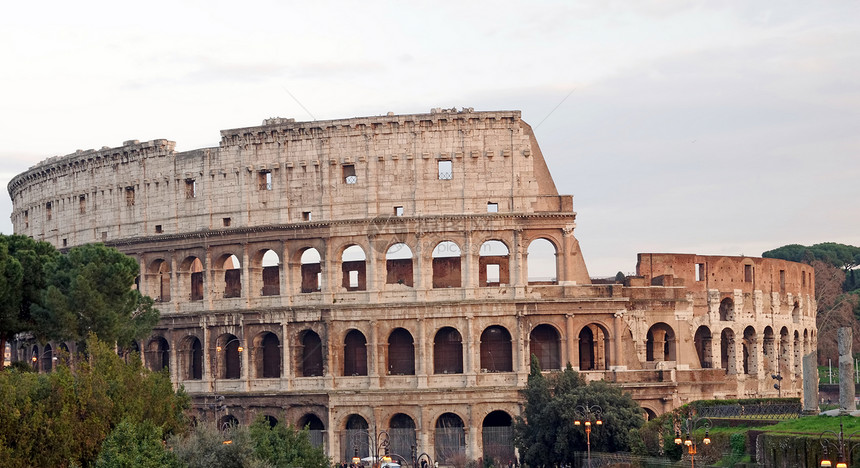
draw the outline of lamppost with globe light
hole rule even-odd
[[[697,452],[697,445],[694,432],[697,429],[705,428],[705,435],[701,442],[706,445],[710,445],[709,431],[711,424],[710,420],[705,417],[698,417],[692,415],[682,421],[676,423],[676,435],[674,442],[678,445],[682,445],[686,446],[691,458],[691,468],[695,468],[695,456]],[[685,434],[682,440],[682,431]]]
[[[602,408],[597,405],[590,405],[592,406],[587,405],[579,405],[574,408],[574,413],[578,416],[574,421],[574,426],[584,426],[586,434],[587,444],[587,458],[589,468],[591,467],[590,440],[590,435],[592,431],[592,425],[600,426],[603,424],[602,417]]]
[[[833,463],[829,456],[829,452],[828,447],[837,452],[838,459],[835,464],[836,468],[848,468],[848,457],[846,457],[846,448],[847,446],[849,456],[859,441],[851,441],[856,436],[860,437],[860,431],[856,431],[852,433],[846,438],[843,431],[843,424],[840,419],[840,429],[838,434],[832,431],[825,431],[820,433],[819,440],[823,448],[823,457],[820,463],[820,467],[829,468],[833,466]]]

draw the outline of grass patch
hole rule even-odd
[[[840,421],[843,425],[843,430],[845,434],[849,434],[855,431],[860,431],[860,418],[848,416],[841,417],[821,416],[805,416],[797,419],[782,421],[775,425],[759,427],[754,429],[770,432],[801,433],[817,434],[826,431],[839,432],[839,427]]]

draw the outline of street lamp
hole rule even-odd
[[[55,356],[53,356],[53,350],[49,349],[40,354],[34,353],[31,359],[33,367],[36,371],[40,371],[39,367],[40,367],[39,363],[47,354],[52,354],[51,361],[51,368],[47,372],[53,371],[53,364],[59,359]]]
[[[846,439],[844,435],[842,422],[840,419],[840,429],[838,434],[832,431],[825,431],[820,434],[819,440],[823,448],[824,454],[820,466],[829,468],[833,466],[828,454],[828,448],[831,447],[836,451],[839,458],[836,464],[836,468],[848,468],[848,461],[846,457],[846,445],[848,448],[848,455],[850,456],[851,452],[856,446],[851,447],[858,442],[852,442],[852,438],[858,435],[860,431],[856,431],[850,434]],[[831,438],[824,438],[832,435],[835,440],[831,440]]]
[[[694,432],[697,428],[705,428],[705,435],[701,442],[706,445],[709,445],[711,441],[709,437],[709,430],[711,426],[711,421],[705,417],[698,417],[692,415],[680,422],[676,422],[676,435],[674,442],[678,445],[682,444],[686,446],[691,458],[691,468],[695,468],[695,456],[697,452],[697,445]],[[682,430],[686,435],[682,441],[681,435]]]
[[[602,417],[602,408],[596,404],[591,406],[587,405],[579,405],[574,408],[574,412],[577,416],[574,422],[575,427],[576,426],[584,425],[587,439],[587,458],[589,468],[591,468],[590,439],[590,435],[592,430],[592,424],[599,426],[603,425]]]
[[[435,465],[433,460],[426,452],[422,452],[421,454],[414,458],[413,468],[434,468]]]

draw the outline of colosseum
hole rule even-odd
[[[393,452],[406,458],[424,452],[443,464],[457,456],[513,459],[512,422],[518,414],[532,354],[548,373],[570,364],[588,380],[606,379],[627,389],[651,416],[696,399],[801,395],[801,357],[816,348],[814,274],[808,265],[772,259],[657,253],[639,254],[636,274],[619,285],[591,280],[576,236],[572,195],[559,195],[533,133],[518,111],[478,112],[471,109],[434,109],[431,113],[303,122],[274,117],[257,126],[222,131],[219,146],[178,153],[170,140],[137,141],[49,158],[9,182],[15,232],[49,242],[61,249],[98,241],[115,247],[140,261],[140,291],[156,299],[163,318],[150,338],[138,344],[147,367],[168,370],[174,382],[190,392],[199,418],[246,424],[259,413],[310,428],[313,440],[337,461],[374,452],[372,435],[386,429]],[[74,344],[18,341],[14,355],[46,369],[53,349]],[[773,387],[772,373],[784,377],[779,391]]]

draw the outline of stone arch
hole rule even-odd
[[[367,421],[363,416],[356,414],[350,414],[345,421],[345,428],[342,436],[341,445],[343,448],[343,459],[348,460],[354,457],[362,458],[371,454],[370,441],[369,425]]]
[[[48,373],[52,372],[55,358],[51,344],[47,343],[44,347],[39,359],[40,363],[39,369],[41,372]]]
[[[721,365],[723,369],[725,369],[727,374],[737,374],[738,370],[736,366],[737,358],[737,344],[735,340],[735,335],[733,330],[727,327],[722,330],[721,335]]]
[[[452,327],[444,327],[438,330],[434,338],[434,374],[463,374],[463,350],[462,337],[458,330]]]
[[[204,299],[204,276],[202,260],[195,256],[190,256],[185,258],[180,266],[181,289],[184,297],[188,297],[190,301],[199,301]]]
[[[509,372],[513,371],[512,341],[510,332],[504,327],[498,325],[494,325],[486,328],[481,334],[480,351],[480,366],[482,371],[489,372]]]
[[[273,428],[279,423],[278,419],[274,416],[268,414],[264,414],[263,417],[269,427],[269,428]]]
[[[409,459],[412,451],[412,447],[417,447],[417,442],[416,425],[414,419],[409,415],[402,413],[396,413],[390,418],[388,426],[388,431],[390,439],[390,448],[392,453],[398,455],[397,459],[404,458]]]
[[[672,327],[662,321],[651,326],[648,331],[646,341],[646,360],[655,362],[664,361],[677,361],[677,349],[676,336]]]
[[[415,375],[415,355],[414,340],[410,332],[403,328],[395,328],[388,337],[388,374],[393,375]]]
[[[270,248],[262,248],[254,253],[250,262],[251,291],[259,291],[260,296],[275,296],[280,295],[280,280],[281,262],[280,257],[276,251]]]
[[[529,243],[527,251],[527,272],[529,284],[558,284],[558,274],[557,255],[558,251],[557,244],[548,238],[542,237],[533,240]]]
[[[255,375],[256,378],[280,378],[282,373],[281,356],[282,356],[280,340],[275,332],[265,331],[254,337],[251,358],[254,363]]]
[[[755,329],[751,326],[747,326],[744,331],[742,343],[742,350],[743,356],[742,360],[743,366],[743,373],[750,375],[758,375],[757,362],[757,345],[757,335]]]
[[[581,329],[578,336],[579,340],[579,366],[581,371],[596,370],[609,370],[610,356],[610,336],[607,329],[599,323],[589,323]]]
[[[386,284],[399,284],[411,287],[414,285],[413,280],[414,275],[413,268],[413,254],[408,245],[402,242],[392,243],[386,251]]]
[[[435,424],[435,450],[436,460],[441,464],[447,464],[454,459],[459,457],[465,454],[466,445],[465,436],[465,426],[462,418],[455,413],[447,412],[438,417]]]
[[[478,263],[479,265],[479,287],[500,286],[510,284],[509,265],[509,249],[506,243],[500,240],[492,239],[484,242],[480,247]]]
[[[791,344],[790,333],[787,327],[783,326],[780,330],[779,352],[778,350],[779,358],[779,362],[778,373],[780,376],[787,375],[791,372],[790,366],[791,358]]]
[[[307,329],[299,333],[299,337],[300,346],[296,347],[298,362],[298,368],[301,377],[316,377],[324,375],[324,365],[322,341],[319,335],[315,331]]]
[[[325,426],[322,420],[314,413],[305,413],[298,421],[297,427],[300,429],[307,428],[310,441],[314,446],[323,446],[324,442]]]
[[[539,324],[531,331],[529,339],[529,349],[530,355],[536,356],[542,370],[554,370],[561,369],[561,342],[560,335],[554,326],[547,324]]]
[[[355,329],[351,329],[346,335],[344,340],[343,367],[343,376],[364,376],[368,375],[368,366],[367,341],[363,333]]]
[[[432,259],[433,281],[433,288],[449,288],[462,286],[461,259],[462,252],[459,246],[455,242],[448,240],[443,240],[436,245],[431,254]]]
[[[163,369],[169,369],[169,365],[170,361],[169,356],[169,352],[170,348],[169,343],[163,336],[156,336],[151,339],[147,345],[146,360],[149,369],[153,371],[160,371]]]
[[[651,420],[657,417],[658,416],[656,412],[656,411],[651,408],[645,406],[641,406],[644,412],[644,417],[646,421],[646,422]]]
[[[342,286],[349,291],[362,291],[366,290],[366,254],[363,248],[356,244],[352,244],[343,249],[341,254]]]
[[[490,412],[483,420],[482,425],[482,446],[483,456],[485,460],[490,459],[495,462],[492,466],[506,466],[515,459],[513,435],[513,419],[511,415],[504,411],[500,410]]]
[[[315,247],[307,247],[300,250],[299,256],[300,266],[301,288],[301,293],[309,293],[321,291],[322,283],[322,265],[320,252]]]
[[[730,321],[734,320],[734,301],[730,298],[725,298],[720,302],[719,311],[719,315],[720,321]]]
[[[201,380],[203,377],[203,361],[204,355],[201,340],[195,335],[188,335],[182,339],[180,343],[179,364],[181,371],[181,379],[186,380]]]
[[[215,290],[216,297],[231,298],[236,298],[241,297],[242,282],[241,271],[241,264],[238,256],[230,252],[226,252],[217,257],[214,262],[214,269],[213,274],[216,279],[213,283]]]
[[[229,333],[225,333],[216,338],[216,354],[215,377],[221,379],[239,379],[242,377],[241,354],[245,350],[238,337]]]
[[[239,421],[235,416],[231,414],[223,415],[219,420],[218,428],[222,431],[226,431],[239,425]]]
[[[150,263],[146,275],[147,291],[153,298],[157,302],[168,302],[172,299],[170,290],[171,284],[171,269],[170,262],[162,258],[158,258]]]
[[[706,369],[714,367],[712,352],[712,336],[710,328],[702,324],[697,330],[694,336],[694,344],[700,364],[701,368]]]

